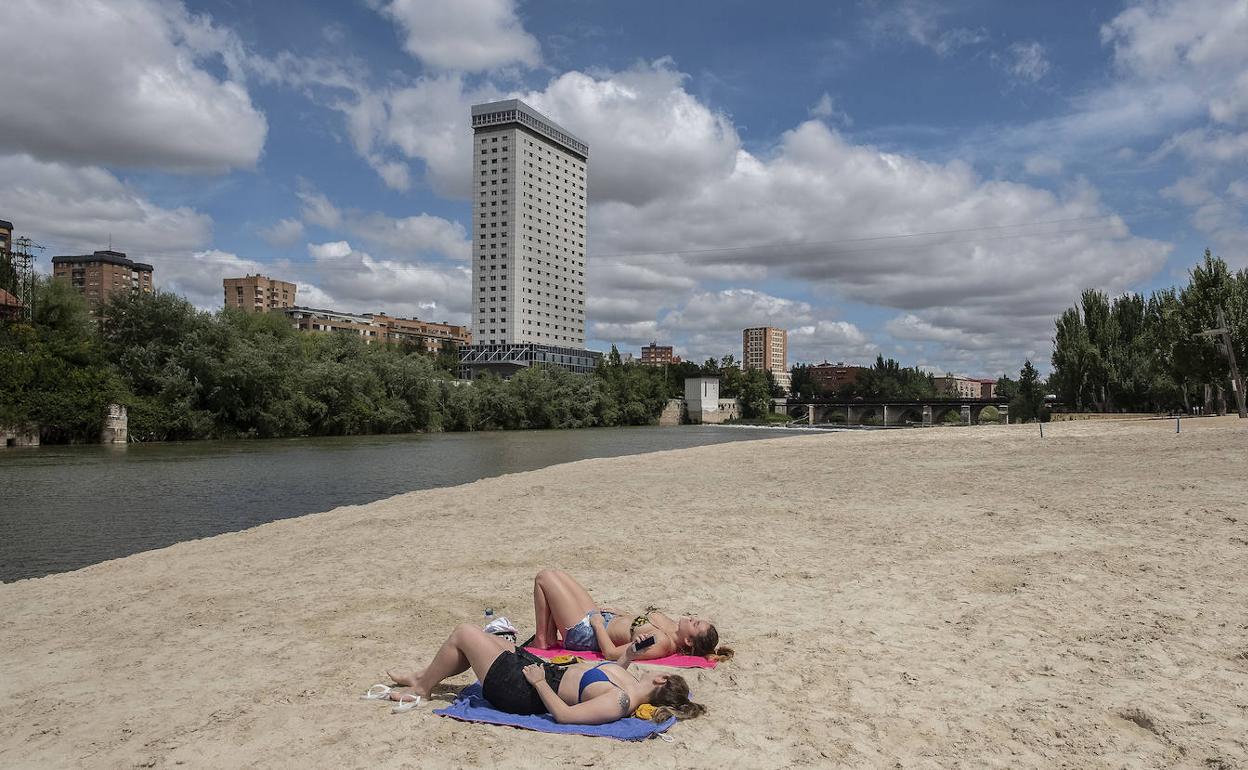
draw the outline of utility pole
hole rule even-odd
[[[1215,337],[1215,344],[1227,358],[1229,363],[1231,376],[1231,385],[1235,395],[1238,411],[1240,418],[1248,418],[1248,409],[1245,402],[1244,382],[1239,373],[1237,362],[1235,355],[1229,326],[1226,321],[1222,307],[1218,306],[1217,310],[1218,318],[1218,328],[1203,331],[1193,336],[1198,337]]]

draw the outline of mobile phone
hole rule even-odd
[[[634,650],[639,651],[653,645],[655,643],[655,639],[654,635],[638,641],[634,645]]]

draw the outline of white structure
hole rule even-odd
[[[723,421],[720,411],[719,386],[719,377],[693,377],[685,379],[685,400],[687,420],[693,424],[718,423]]]
[[[518,99],[472,106],[471,110],[473,131],[473,333],[476,346],[531,344],[583,350],[585,342],[586,183],[588,146]]]

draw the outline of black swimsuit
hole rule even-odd
[[[482,694],[493,706],[505,712],[526,715],[548,713],[536,689],[524,678],[523,669],[532,664],[542,665],[546,681],[557,694],[567,667],[552,664],[520,647],[515,650],[502,652],[491,666],[482,683]]]

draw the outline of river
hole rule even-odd
[[[117,446],[56,446],[0,450],[0,582],[43,576],[189,540],[244,529],[271,521],[368,502],[419,489],[457,485],[484,478],[588,458],[609,457],[784,435],[790,431],[713,426],[680,426],[537,431],[515,431],[250,441],[209,441]]]

